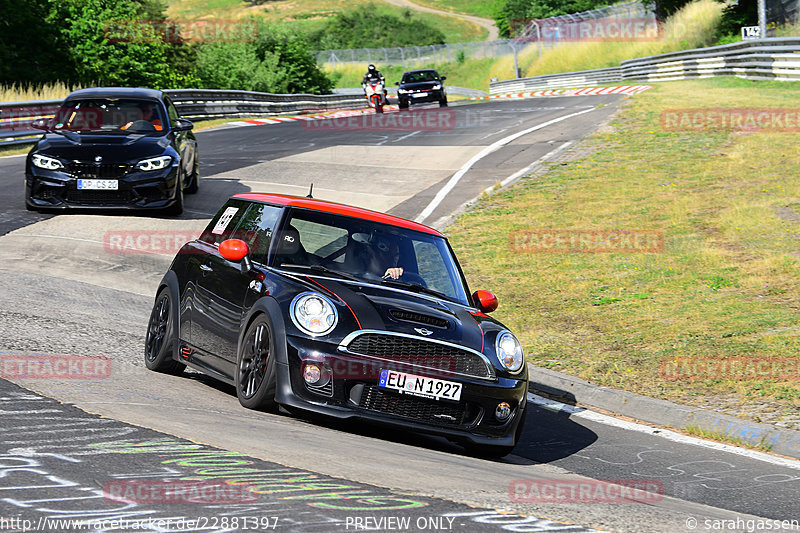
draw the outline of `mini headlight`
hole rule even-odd
[[[314,336],[325,335],[334,329],[338,320],[338,314],[334,305],[331,300],[321,294],[308,292],[296,296],[292,302],[290,312],[291,319],[298,328],[304,332]]]
[[[32,163],[37,167],[44,169],[51,170],[55,170],[63,168],[63,164],[57,159],[39,154],[32,154]]]
[[[507,369],[512,372],[516,372],[520,370],[524,363],[524,355],[522,347],[520,343],[514,335],[508,331],[504,331],[498,335],[496,342],[496,352],[501,364]]]
[[[168,156],[161,156],[147,159],[140,161],[136,164],[136,168],[140,170],[146,171],[150,171],[159,170],[165,168],[170,165],[172,161],[172,157],[167,155]]]

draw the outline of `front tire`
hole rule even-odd
[[[237,358],[237,366],[235,380],[237,396],[241,405],[250,409],[270,410],[275,408],[276,374],[274,337],[271,323],[265,315],[261,315],[249,326],[244,336]]]
[[[447,99],[446,98],[442,98],[444,99],[440,100],[439,105],[441,107],[447,107],[448,105]]]
[[[169,207],[164,210],[165,214],[169,216],[177,216],[183,213],[183,179],[181,178],[178,183],[176,189],[177,189],[175,202]]]
[[[173,314],[173,305],[171,291],[166,286],[158,294],[149,320],[145,343],[145,363],[148,369],[159,372],[175,375],[181,374],[185,368],[184,364],[173,359],[173,355],[175,340],[175,318]]]
[[[194,158],[193,170],[191,175],[189,178],[189,183],[185,190],[185,193],[190,194],[194,194],[198,192],[199,188],[199,161],[196,152]]]

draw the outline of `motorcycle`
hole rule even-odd
[[[370,106],[375,109],[376,113],[383,113],[383,107],[385,103],[384,85],[383,81],[378,80],[374,81],[367,81],[364,85],[365,94]]]

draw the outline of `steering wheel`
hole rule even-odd
[[[125,127],[125,131],[137,131],[152,132],[157,131],[154,125],[150,122],[146,120],[137,120],[133,122],[126,129]]]

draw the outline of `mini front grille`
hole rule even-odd
[[[118,179],[124,177],[130,169],[130,165],[105,163],[104,164],[84,163],[74,162],[69,165],[69,172],[79,178],[89,178]]]
[[[398,320],[434,326],[434,327],[447,328],[449,324],[448,320],[441,318],[431,316],[413,312],[401,310],[391,310],[390,312],[392,316]]]
[[[477,421],[481,412],[480,407],[466,403],[455,404],[387,392],[374,385],[368,385],[364,389],[359,402],[359,407],[363,409],[388,414],[429,424],[435,425],[466,428],[474,425]]]
[[[131,195],[130,191],[93,191],[71,190],[67,192],[67,201],[74,204],[93,205],[123,205],[131,202]]]
[[[409,337],[379,333],[364,333],[352,340],[346,347],[348,352],[392,361],[405,362],[418,366],[483,378],[493,377],[484,359],[476,353],[445,344]]]

